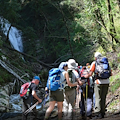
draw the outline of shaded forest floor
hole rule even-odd
[[[80,109],[76,108],[74,114],[72,115],[70,114],[66,116],[63,112],[63,116],[62,120],[82,120],[80,113]],[[106,112],[105,116],[106,117],[101,120],[120,120],[120,112],[115,114],[116,113],[110,113]],[[13,116],[5,119],[6,118],[0,119],[1,120],[22,120],[22,114],[17,114],[19,115],[15,115],[13,118]],[[44,118],[45,112],[41,113],[43,112],[41,112],[37,114],[38,116],[36,120],[44,120]],[[48,119],[51,120],[57,120],[57,112],[53,112],[50,118]],[[28,120],[33,116],[31,116],[29,114],[28,119]],[[95,118],[90,119],[92,120]]]

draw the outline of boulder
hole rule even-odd
[[[11,89],[12,91],[13,83],[10,83],[4,86],[0,86],[0,112],[9,112],[9,96]]]

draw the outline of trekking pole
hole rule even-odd
[[[88,93],[88,82],[86,82],[86,99],[87,101]]]
[[[86,82],[86,99],[85,108],[86,118],[87,116],[87,104],[88,92],[88,82]]]
[[[48,93],[46,92],[44,100],[44,105],[45,107],[46,99],[48,97]]]
[[[30,107],[29,106],[29,110],[28,108],[24,113],[24,115],[27,115],[31,110],[32,112],[32,109],[36,107],[36,105],[40,102],[36,102],[35,104]]]

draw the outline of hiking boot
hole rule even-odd
[[[87,116],[86,120],[88,120],[92,119],[92,115],[88,115],[90,116]]]
[[[105,113],[101,113],[102,117],[103,119],[105,114]]]
[[[86,120],[90,120],[89,116],[88,118],[87,116]]]
[[[85,114],[82,114],[82,120],[86,120],[86,118]]]
[[[103,118],[101,113],[100,113],[96,115],[95,116],[93,119],[94,120],[98,119],[102,119]]]

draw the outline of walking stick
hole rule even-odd
[[[38,104],[40,102],[37,101],[36,103],[27,109],[24,113],[24,115],[26,115],[34,109],[32,108],[35,108]],[[48,93],[45,94],[45,98],[44,102],[42,102],[44,105],[45,106],[47,95],[48,97]]]
[[[86,82],[86,111],[87,109],[87,104],[88,92],[88,82]]]
[[[87,119],[87,104],[88,92],[88,82],[86,82],[86,93],[84,90],[83,95],[84,99],[85,111],[85,119]]]
[[[48,97],[48,93],[46,92],[44,100],[44,105],[45,107],[46,99]]]
[[[35,104],[30,107],[29,106],[29,110],[28,108],[24,113],[24,115],[27,115],[30,111],[34,110],[32,109],[36,107],[36,105],[40,102],[36,102]]]

